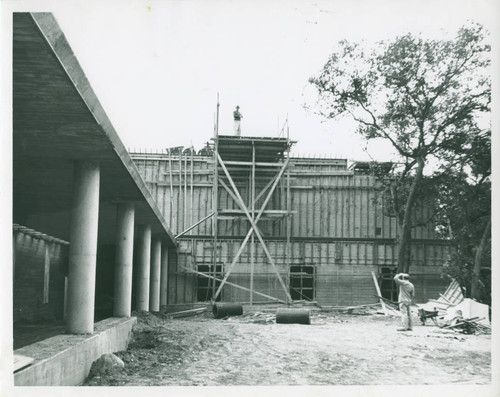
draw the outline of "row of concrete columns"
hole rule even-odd
[[[94,306],[99,204],[100,171],[98,163],[80,162],[75,165],[74,204],[71,221],[70,232],[69,264],[67,306],[67,331],[74,334],[92,333],[94,325]],[[136,310],[159,311],[161,306],[167,304],[168,260],[168,249],[160,240],[151,238],[151,226],[145,225],[138,228],[137,245]],[[117,317],[129,317],[131,313],[133,254],[134,248],[135,207],[133,203],[118,204],[116,226],[116,244],[113,315]]]

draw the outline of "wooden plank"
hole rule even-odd
[[[428,302],[431,302],[437,304],[438,306],[440,305],[444,307],[447,307],[454,306],[453,304],[445,302],[445,301],[438,300],[432,299],[428,299]]]
[[[475,317],[473,318],[460,320],[455,324],[445,325],[440,328],[455,328],[463,325],[469,323],[474,323],[477,321],[481,321],[485,319],[483,318]]]
[[[44,268],[44,273],[43,296],[43,302],[44,304],[49,303],[49,293],[50,271],[50,264],[51,266],[50,253],[52,244],[46,241],[44,243],[45,247]]]
[[[440,293],[441,294],[439,294],[441,298],[445,300],[446,302],[447,303],[451,305],[453,305],[453,303],[448,300],[444,295]]]
[[[375,286],[377,292],[377,296],[381,297],[381,294],[379,286],[374,272],[373,271],[371,272]],[[379,301],[382,307],[382,309],[385,315],[388,315],[388,311],[384,301],[383,300],[379,298]]]
[[[266,192],[268,188],[270,188],[274,182],[277,176],[277,174],[273,179],[268,182],[265,186],[259,193],[255,199],[255,203],[256,202],[261,199]]]
[[[237,188],[234,183],[222,159],[219,154],[217,154],[219,162],[221,165],[233,189],[234,194],[226,187],[226,189],[231,196],[236,195],[236,200],[240,206],[246,213],[246,215],[252,227],[250,229],[245,240],[245,244],[253,230],[260,242],[269,261],[275,272],[288,300],[292,300],[288,291],[269,252],[256,224],[250,215]],[[262,211],[266,206],[274,191],[289,162],[289,158],[287,158],[268,194],[256,219],[256,222],[260,216]],[[221,289],[223,284],[221,284],[216,293],[214,299],[216,298]],[[221,186],[226,186],[221,179]],[[225,280],[230,274],[226,274]]]
[[[191,230],[200,224],[214,215],[214,213],[211,213],[191,226],[187,229],[182,232],[178,235],[175,237],[178,238],[189,232]]]
[[[216,288],[216,282],[215,278],[218,259],[218,212],[218,187],[219,183],[218,164],[217,158],[218,154],[218,147],[219,143],[218,134],[218,123],[219,105],[219,101],[217,104],[217,127],[215,131],[214,130],[215,136],[214,145],[213,160],[212,164],[213,170],[213,178],[212,197],[211,195],[212,203],[212,210],[214,214],[212,221],[212,242],[213,246],[212,253],[213,278],[212,287],[212,299],[215,300],[214,295]]]
[[[264,210],[263,214],[270,215],[286,215],[289,213],[297,213],[297,211],[277,210]],[[231,213],[240,214],[245,214],[245,210],[231,209],[228,209],[224,210],[219,210],[219,214],[226,214],[226,215]],[[256,211],[249,210],[249,213],[255,213]]]
[[[171,318],[178,318],[192,316],[203,313],[206,311],[206,307],[201,307],[203,308],[198,308],[187,310],[169,313],[168,312],[168,317]]]
[[[258,162],[252,163],[254,162],[236,161],[225,161],[225,165],[237,165],[252,166],[254,165],[258,167],[260,166],[269,167],[281,167],[283,163],[276,163],[262,162]]]
[[[188,271],[199,275],[205,277],[212,279],[215,281],[219,281],[222,282],[222,280],[213,276],[187,268],[184,269]],[[254,290],[252,293],[278,302],[285,303],[285,301],[259,292]],[[227,281],[224,283],[227,284],[236,288],[247,291],[250,291],[250,289]]]
[[[287,271],[287,286],[290,287],[290,272],[291,250],[291,229],[292,225],[291,214],[289,214],[286,219],[286,254],[285,252]],[[287,169],[286,178],[286,211],[290,211],[291,206],[290,185],[290,169]],[[289,150],[286,156],[289,157]]]

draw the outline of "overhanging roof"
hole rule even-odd
[[[175,239],[141,176],[98,100],[64,35],[52,14],[48,13],[13,13],[13,190],[14,222],[36,229],[62,239],[69,240],[69,220],[72,206],[73,164],[77,160],[99,161],[101,170],[100,183],[99,243],[113,243],[116,205],[120,202],[134,202],[136,206],[136,224],[151,224],[152,233],[162,238],[171,246],[176,246]]]

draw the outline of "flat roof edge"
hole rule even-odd
[[[131,176],[167,235],[169,240],[168,245],[172,247],[178,246],[176,240],[173,234],[170,230],[163,216],[128,152],[122,142],[99,101],[74,53],[56,19],[52,13],[48,12],[31,12],[30,15],[41,33],[45,39],[81,98],[87,107],[90,113],[99,125],[112,146],[115,152]]]

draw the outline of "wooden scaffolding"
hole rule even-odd
[[[227,136],[216,134],[213,139],[213,176],[213,214],[212,218],[213,246],[213,270],[214,274],[210,276],[212,283],[212,301],[217,300],[222,289],[226,283],[249,291],[250,304],[253,304],[253,295],[259,295],[275,301],[290,303],[292,299],[289,290],[289,279],[291,220],[290,184],[289,157],[290,149],[294,142],[286,138]],[[248,230],[230,264],[225,268],[222,280],[216,277],[215,270],[220,262],[218,224],[222,220],[233,222],[241,221],[242,218],[248,222]],[[265,218],[280,218],[286,222],[286,256],[287,270],[284,280],[278,269],[258,225]],[[255,249],[255,238],[259,241],[270,265],[285,293],[286,301],[266,295],[255,290],[254,283]],[[228,278],[250,240],[250,285],[249,289],[229,283]],[[285,200],[279,200],[279,208],[266,209],[280,182],[282,189],[286,188]],[[237,205],[237,209],[221,208],[219,201],[219,189],[224,189],[231,198]],[[243,197],[237,186],[247,182],[249,187],[247,197]]]

